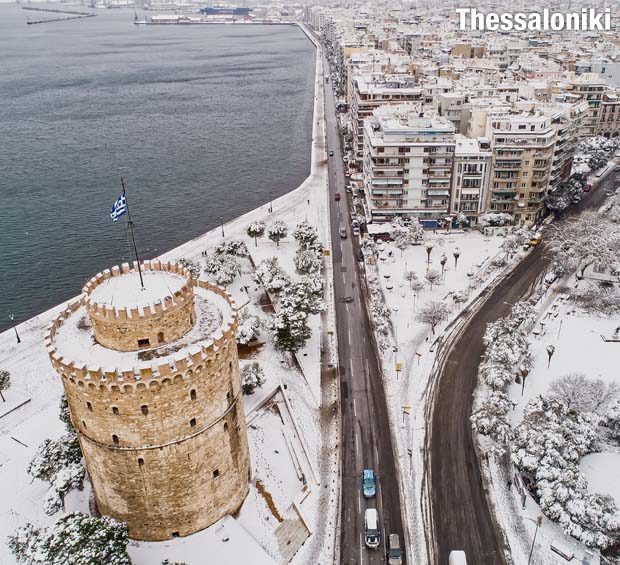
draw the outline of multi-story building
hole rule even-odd
[[[581,137],[589,137],[597,135],[599,121],[601,101],[606,90],[606,81],[595,74],[591,73],[587,73],[572,78],[561,85],[568,91],[577,95],[588,104],[588,116],[583,126]]]
[[[620,133],[620,93],[616,92],[607,92],[603,94],[601,101],[598,126],[597,131],[597,135],[603,136],[607,138],[618,137]]]
[[[471,139],[461,135],[457,135],[454,156],[454,165],[452,178],[450,211],[452,215],[463,213],[468,219],[471,226],[477,223],[477,218],[479,214],[484,212],[489,184],[492,152],[488,140],[484,139]]]
[[[486,206],[488,211],[513,214],[516,224],[531,224],[540,219],[544,211],[544,198],[549,186],[556,132],[551,126],[551,118],[542,115],[529,113],[527,114],[511,114],[499,116],[489,116],[487,124],[487,134],[493,151],[491,177]]]
[[[366,76],[359,76],[354,79],[354,93],[351,106],[351,117],[353,140],[353,161],[356,166],[362,167],[364,156],[364,120],[372,115],[373,111],[382,106],[401,104],[405,102],[415,102],[422,99],[422,89],[416,85],[413,77],[401,76],[387,77],[381,80]]]
[[[369,220],[384,221],[397,216],[414,216],[431,225],[438,219],[445,218],[450,209],[449,204],[455,145],[455,128],[450,121],[437,115],[435,111],[425,106],[408,104],[393,107],[385,106],[375,111],[372,117],[364,121],[364,153],[363,170],[366,214]]]

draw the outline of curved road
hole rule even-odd
[[[551,262],[544,254],[544,241],[526,256],[509,275],[490,291],[481,307],[473,313],[445,353],[434,395],[435,401],[427,427],[427,456],[428,486],[430,498],[431,530],[428,535],[434,547],[435,564],[447,564],[450,550],[464,549],[469,563],[480,565],[497,565],[506,563],[504,555],[505,545],[488,505],[473,442],[470,418],[479,362],[483,351],[482,338],[487,324],[507,315],[513,303],[527,297]],[[577,213],[587,208],[598,207],[605,201],[604,191],[616,184],[614,172],[604,177],[571,213]]]

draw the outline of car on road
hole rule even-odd
[[[336,192],[334,196],[335,201],[338,202],[341,200],[341,196],[340,192]]]
[[[345,239],[347,238],[347,232],[345,227],[341,225],[339,229],[340,238]]]
[[[609,190],[605,191],[605,197],[610,197],[615,195],[615,191],[613,190]]]
[[[371,469],[364,469],[362,477],[362,488],[363,494],[365,498],[373,498],[376,494],[376,481],[374,471]]]
[[[541,242],[542,238],[542,234],[539,232],[535,234],[534,235],[530,240],[529,245],[531,246],[535,246],[539,244]]]
[[[403,565],[403,553],[400,544],[400,540],[398,534],[390,534],[389,537],[388,560],[388,565]]]
[[[381,541],[381,537],[378,514],[377,510],[373,508],[370,508],[365,510],[364,522],[365,526],[364,535],[364,539],[366,546],[372,549],[375,549],[379,547]]]
[[[329,156],[332,157],[334,156],[334,151],[332,150],[329,151]]]
[[[580,203],[581,201],[581,197],[580,195],[576,195],[571,199],[572,204],[576,205]]]
[[[591,191],[592,189],[592,184],[590,183],[588,183],[584,185],[583,191],[587,193]]]
[[[620,172],[620,165],[616,165],[613,170],[615,172]]]
[[[452,550],[449,555],[449,565],[467,565],[467,561],[465,552],[461,550]]]

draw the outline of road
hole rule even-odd
[[[527,296],[537,280],[551,263],[544,253],[544,242],[532,250],[500,284],[491,291],[489,297],[471,318],[448,349],[436,388],[435,400],[427,430],[431,433],[426,445],[431,445],[427,463],[431,514],[431,542],[434,546],[435,563],[443,565],[448,563],[449,552],[454,549],[464,549],[469,563],[494,565],[505,564],[503,541],[487,504],[478,461],[474,450],[470,418],[479,362],[483,352],[482,337],[487,324],[507,315],[512,304]],[[617,184],[615,173],[611,172],[570,212],[575,214],[585,209],[601,206],[605,199],[605,191]]]
[[[364,289],[360,286],[359,265],[355,258],[359,246],[351,234],[343,165],[333,91],[330,85],[325,89],[327,148],[335,154],[329,158],[330,216],[333,254],[337,333],[340,364],[342,429],[341,536],[341,563],[350,564],[385,563],[386,534],[397,533],[403,539],[398,472],[396,468],[385,394],[363,293]],[[364,543],[364,512],[366,508],[377,508],[382,532],[381,546],[375,550],[367,549]],[[377,476],[377,496],[366,501],[361,492],[362,470],[372,468]],[[347,239],[340,238],[339,229],[341,225],[346,226]],[[334,195],[338,191],[343,196],[340,202],[335,202]],[[341,302],[344,297],[353,297],[350,303]],[[324,68],[329,69],[328,61],[324,58]]]

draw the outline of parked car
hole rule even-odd
[[[334,196],[335,201],[338,202],[341,200],[341,196],[340,192],[336,192]]]
[[[592,184],[590,183],[588,183],[584,185],[583,191],[587,193],[591,191],[592,187]]]
[[[571,203],[575,205],[580,203],[581,201],[581,196],[579,195],[575,195],[572,199]]]
[[[538,245],[541,242],[542,238],[542,234],[539,232],[538,231],[530,240],[529,245],[534,246]]]
[[[359,262],[363,262],[364,260],[364,255],[362,251],[363,250],[358,250],[357,255],[357,259]]]
[[[365,498],[373,498],[376,494],[376,481],[374,471],[371,469],[366,469],[363,471],[362,482],[362,490]]]
[[[610,197],[615,195],[615,191],[611,190],[609,190],[605,191],[605,197]]]
[[[332,157],[334,156],[334,151],[332,150],[329,151],[329,156]]]
[[[557,279],[557,274],[553,272],[549,272],[545,277],[544,280],[545,284],[550,285],[554,283]]]
[[[378,513],[376,509],[370,508],[365,511],[365,532],[364,539],[366,546],[372,549],[375,549],[379,547],[381,539],[381,535],[379,525]]]
[[[388,560],[388,565],[403,565],[403,553],[400,544],[399,536],[396,534],[390,534],[389,537]]]
[[[620,172],[620,165],[616,165],[613,170],[615,172]]]
[[[358,236],[360,235],[360,231],[359,226],[353,226],[352,229],[352,235],[354,236]]]

